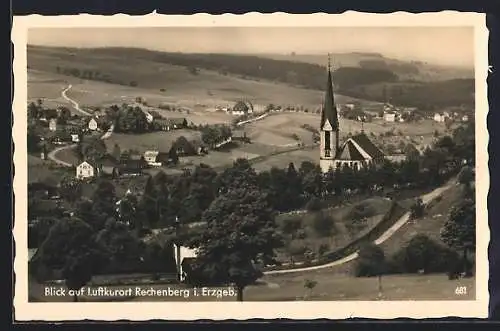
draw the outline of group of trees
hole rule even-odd
[[[468,255],[475,247],[475,201],[471,199],[465,199],[453,207],[440,233],[441,240],[445,245],[422,234],[415,235],[406,245],[402,247],[391,256],[386,257],[382,248],[373,244],[364,245],[360,250],[354,274],[359,277],[376,276],[393,273],[424,273],[447,272],[450,278],[456,278],[461,272],[470,277],[473,272],[473,262]]]
[[[100,81],[112,84],[116,84],[135,87],[139,84],[135,81],[125,81],[114,78],[109,74],[103,73],[99,70],[95,69],[84,68],[72,67],[68,67],[56,66],[55,70],[59,74],[76,77],[78,78],[97,81]]]
[[[198,128],[201,132],[201,138],[204,143],[213,148],[219,143],[223,142],[232,137],[232,133],[230,127],[226,125],[205,125]]]
[[[28,105],[28,120],[37,120],[43,117],[48,120],[52,119],[56,119],[58,124],[66,124],[71,118],[71,111],[66,107],[62,106],[57,109],[49,108],[44,108],[42,99],[38,99],[36,103],[31,101]]]

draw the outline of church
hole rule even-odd
[[[320,165],[322,172],[327,173],[331,167],[332,169],[341,168],[347,165],[352,168],[360,169],[372,163],[375,164],[382,162],[385,158],[384,154],[369,138],[363,131],[361,133],[349,138],[340,145],[340,131],[337,107],[334,100],[333,85],[330,64],[328,62],[328,71],[327,84],[324,102],[321,113],[320,132]]]

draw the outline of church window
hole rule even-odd
[[[332,148],[330,146],[331,142],[330,133],[329,131],[325,131],[325,150],[329,150],[328,151]]]
[[[325,151],[325,157],[330,157],[330,151],[331,150],[327,149]]]

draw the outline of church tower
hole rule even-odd
[[[333,86],[330,62],[330,55],[328,58],[327,79],[327,83],[324,102],[321,113],[320,132],[320,165],[322,172],[328,172],[331,166],[334,168],[334,163],[339,150],[339,123],[336,105],[334,99]]]

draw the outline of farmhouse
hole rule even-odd
[[[461,122],[468,122],[469,120],[469,119],[468,115],[464,115],[461,120],[463,121]]]
[[[53,132],[55,132],[57,129],[57,120],[55,118],[51,118],[53,119],[50,119],[49,124],[49,130]]]
[[[238,101],[232,109],[231,111],[232,115],[239,116],[245,115],[253,113],[254,109],[254,108],[251,102],[247,101],[246,102],[242,101]]]
[[[81,163],[76,167],[76,178],[80,179],[93,178],[96,172],[96,167],[89,162],[85,161]]]
[[[169,131],[175,129],[181,129],[187,127],[187,120],[184,118],[171,118],[167,119],[161,118],[157,118],[153,120],[153,125],[155,125],[158,130],[167,131]]]
[[[207,149],[205,145],[201,141],[197,140],[193,140],[189,141],[186,137],[181,136],[172,144],[171,151],[174,150],[180,156],[192,156],[207,153]]]
[[[98,128],[98,123],[96,119],[95,118],[91,118],[88,123],[88,129],[94,131],[96,131]]]
[[[156,160],[159,153],[159,151],[157,150],[149,150],[144,152],[144,160],[150,165],[154,165],[156,164]]]
[[[76,143],[80,142],[80,135],[78,134],[71,134],[71,141]]]
[[[103,157],[99,159],[97,167],[98,168],[98,172],[107,175],[112,176],[116,174],[116,170],[118,165],[118,160],[117,160],[111,155],[107,154],[103,156]]]
[[[447,117],[443,114],[439,113],[435,113],[433,118],[434,120],[434,121],[442,123],[443,122],[445,122],[446,118]]]
[[[333,86],[330,65],[328,65],[328,72],[326,93],[321,113],[320,132],[320,165],[322,172],[328,172],[331,168],[334,169],[345,166],[354,167],[358,169],[372,163],[381,163],[384,159],[384,155],[382,151],[371,142],[367,135],[363,132],[350,138],[340,146],[340,140],[339,138],[340,132],[337,108],[334,99]]]
[[[143,171],[144,168],[146,168],[147,164],[145,160],[141,157],[141,159],[129,159],[124,161],[119,164],[116,170],[116,174],[120,175],[121,176],[134,176],[141,175]]]
[[[384,113],[384,121],[389,122],[395,122],[396,118],[396,113],[392,112],[388,112]]]

